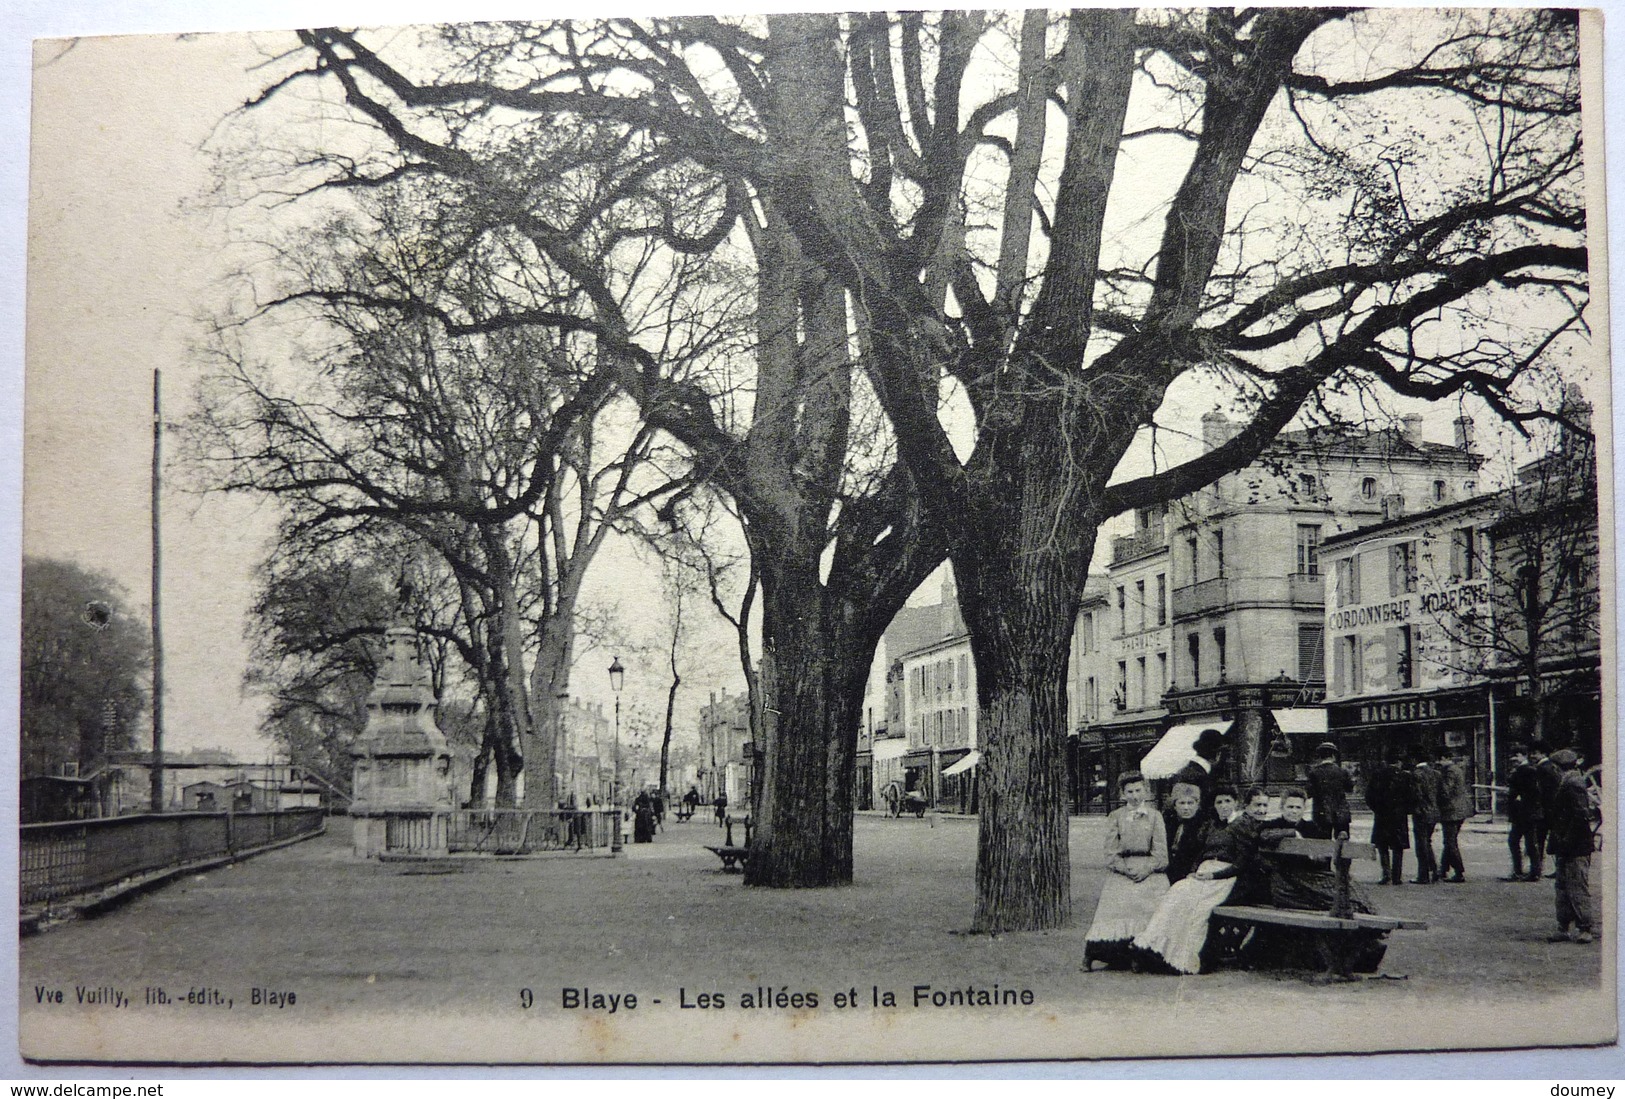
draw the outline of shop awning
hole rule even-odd
[[[1196,758],[1193,746],[1202,731],[1210,728],[1225,733],[1233,722],[1226,720],[1199,722],[1172,726],[1142,759],[1140,770],[1149,779],[1162,779],[1171,777],[1186,763]]]
[[[976,766],[979,762],[981,757],[979,750],[971,749],[966,755],[942,771],[943,777],[956,775]]]
[[[1281,731],[1288,734],[1313,734],[1325,736],[1328,730],[1326,711],[1322,708],[1294,708],[1270,711]]]
[[[874,760],[884,760],[900,758],[907,752],[907,742],[906,738],[895,738],[874,740],[872,753]]]

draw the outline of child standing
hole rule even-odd
[[[1107,871],[1091,927],[1087,933],[1083,969],[1090,970],[1097,961],[1111,968],[1126,967],[1130,962],[1129,949],[1134,938],[1142,931],[1170,886],[1164,872],[1169,861],[1164,819],[1148,805],[1148,787],[1140,772],[1124,772],[1118,783],[1124,805],[1108,817],[1105,844]]]

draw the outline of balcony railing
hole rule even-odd
[[[1112,561],[1114,565],[1150,554],[1164,548],[1168,542],[1163,530],[1153,527],[1148,527],[1131,535],[1114,537],[1112,545]]]
[[[1174,589],[1172,596],[1172,613],[1175,620],[1187,619],[1225,608],[1240,606],[1288,606],[1301,609],[1322,608],[1324,601],[1324,575],[1293,574],[1285,577],[1220,577]]]

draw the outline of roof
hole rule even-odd
[[[1322,552],[1329,548],[1335,549],[1352,542],[1369,540],[1386,532],[1397,531],[1412,525],[1422,525],[1459,514],[1474,512],[1499,511],[1501,493],[1489,493],[1407,514],[1324,537],[1320,544]]]
[[[1309,450],[1332,456],[1399,458],[1411,458],[1431,462],[1446,460],[1476,467],[1484,460],[1472,451],[1448,444],[1429,441],[1411,442],[1401,428],[1366,431],[1343,425],[1321,425],[1281,432],[1264,452],[1286,450],[1299,452]]]

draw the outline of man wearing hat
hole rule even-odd
[[[1548,941],[1594,942],[1592,903],[1589,888],[1589,873],[1593,844],[1592,827],[1593,808],[1576,752],[1564,749],[1551,754],[1550,760],[1563,773],[1548,819],[1548,849],[1556,862],[1556,911],[1558,930]]]
[[[1200,792],[1199,818],[1205,820],[1212,816],[1216,778],[1214,772],[1224,746],[1223,736],[1218,729],[1206,728],[1199,733],[1192,747],[1194,758],[1181,767],[1173,776],[1170,786],[1185,783],[1196,786]],[[1172,816],[1172,797],[1165,808],[1165,818]]]
[[[1347,797],[1354,787],[1353,777],[1338,762],[1339,753],[1335,744],[1328,741],[1320,744],[1316,750],[1316,762],[1307,775],[1307,789],[1311,799],[1311,830],[1316,837],[1331,838],[1349,830],[1351,818]]]

